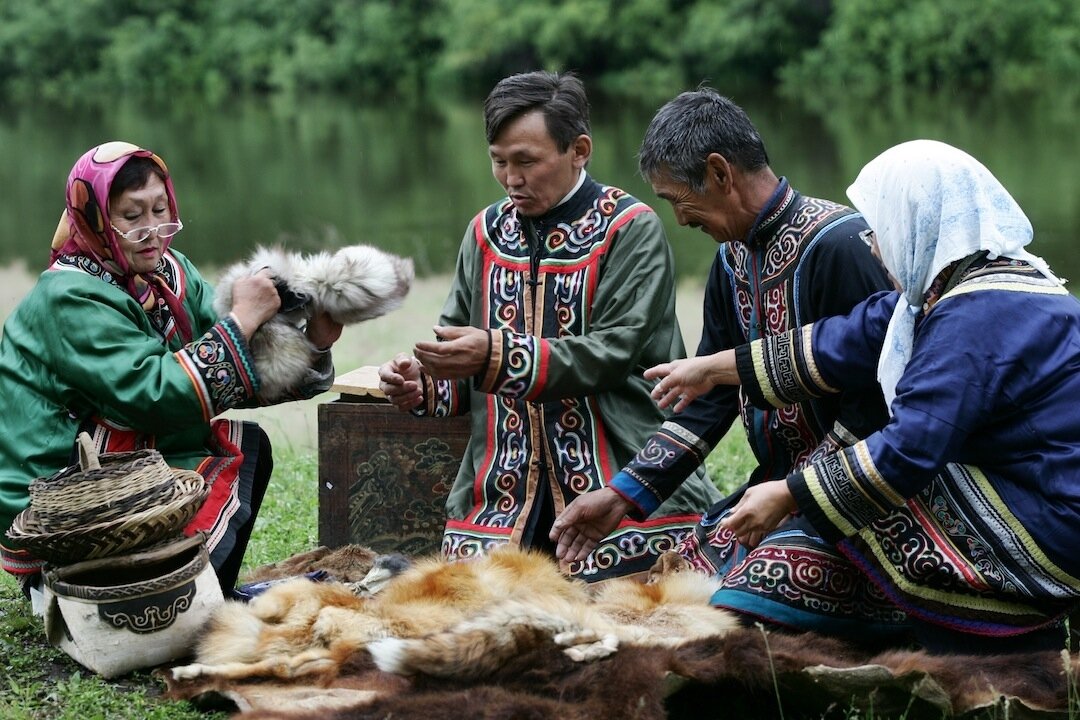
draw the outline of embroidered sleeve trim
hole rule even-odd
[[[904,498],[888,485],[875,466],[865,442],[861,441],[855,445],[816,461],[788,479],[789,485],[800,507],[827,539],[834,541],[854,534],[863,527],[904,503]]]
[[[655,489],[637,478],[631,476],[625,471],[620,471],[609,481],[609,486],[625,499],[635,506],[637,519],[642,519],[647,517],[659,507],[663,500]]]
[[[413,414],[426,415],[432,417],[450,417],[458,414],[459,401],[458,394],[458,385],[456,381],[443,379],[435,380],[424,373],[421,377],[423,386],[424,402],[420,407],[426,410],[422,413],[416,413],[415,409]]]
[[[514,333],[504,330],[494,339],[490,366],[482,385],[483,391],[508,397],[527,399],[536,395],[544,388],[545,362],[547,358],[547,345],[545,341],[530,335]]]
[[[188,376],[198,396],[206,421],[228,409],[234,407],[251,398],[257,393],[259,386],[250,352],[244,337],[235,321],[229,317],[225,317],[200,337],[173,354]]]
[[[489,344],[486,370],[481,374],[477,387],[480,392],[490,393],[494,392],[505,353],[506,340],[502,331],[495,329],[489,329]]]
[[[736,368],[748,397],[758,407],[785,407],[840,391],[825,382],[816,364],[812,350],[812,325],[807,325],[790,332],[753,341],[749,344],[736,348]]]
[[[663,501],[669,497],[686,477],[705,460],[710,450],[708,444],[684,427],[670,420],[664,422],[660,429],[650,437],[635,456],[611,481],[611,485],[639,507],[646,516],[656,510]]]

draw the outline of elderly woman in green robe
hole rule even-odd
[[[227,594],[233,588],[272,467],[268,438],[256,424],[214,418],[231,407],[258,404],[259,381],[247,342],[255,330],[277,313],[281,299],[267,271],[236,281],[232,293],[232,312],[221,318],[212,310],[213,289],[189,260],[170,245],[183,227],[167,165],[156,154],[126,142],[109,142],[89,150],[76,162],[67,181],[66,209],[53,240],[49,267],[5,323],[0,348],[0,391],[6,410],[0,417],[0,533],[6,531],[29,502],[28,487],[34,478],[50,476],[71,463],[77,434],[89,432],[98,453],[157,448],[171,466],[197,470],[211,486],[210,495],[184,532],[205,532],[211,561]],[[40,579],[41,560],[0,534],[0,554],[5,570],[16,575],[27,592]],[[309,397],[328,388],[334,374],[329,354],[324,352],[294,396]],[[305,330],[314,347],[328,349],[339,336],[342,327],[324,315],[315,315]]]

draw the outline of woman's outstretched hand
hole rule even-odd
[[[772,531],[789,515],[798,509],[795,500],[788,487],[786,479],[764,482],[748,487],[730,514],[720,521],[721,526],[735,534],[740,543],[748,547],[755,547],[765,535]]]
[[[739,380],[735,365],[735,350],[725,350],[709,355],[676,360],[649,368],[644,374],[645,379],[660,379],[650,394],[660,408],[667,408],[674,403],[673,412],[680,412],[699,396],[704,394],[717,385],[739,385]]]

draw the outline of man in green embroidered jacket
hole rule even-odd
[[[450,558],[469,556],[506,543],[555,551],[548,534],[556,516],[576,497],[603,489],[665,417],[649,396],[651,385],[641,374],[647,367],[686,355],[676,317],[673,257],[660,222],[651,208],[617,188],[599,184],[585,171],[592,152],[586,96],[581,82],[572,75],[536,72],[508,77],[496,85],[485,103],[486,131],[493,174],[508,195],[475,215],[462,241],[453,283],[431,341],[417,342],[412,356],[401,354],[380,368],[381,388],[398,408],[431,417],[471,413],[472,437],[448,499],[443,551]],[[623,520],[587,555],[570,566],[572,575],[591,581],[645,572],[660,554],[683,540],[718,494],[699,467],[680,488],[645,517]]]

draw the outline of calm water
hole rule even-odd
[[[75,159],[88,147],[105,140],[124,139],[158,150],[172,169],[185,229],[176,244],[201,265],[217,266],[241,257],[257,244],[282,243],[299,251],[364,241],[414,258],[420,274],[449,272],[466,223],[476,211],[502,194],[489,172],[479,101],[444,101],[444,105],[367,107],[334,97],[301,100],[240,100],[212,109],[196,104],[114,106],[95,112],[26,107],[0,109],[0,145],[6,157],[0,168],[0,227],[0,267],[22,259],[30,268],[40,268],[63,204],[64,180]],[[748,111],[764,136],[774,169],[805,193],[845,201],[844,190],[864,163],[891,144],[919,137],[940,139],[962,147],[981,159],[1007,186],[1031,218],[1037,235],[1032,250],[1046,257],[1061,276],[1080,278],[1080,255],[1072,251],[1072,230],[1080,225],[1080,153],[1073,110],[1055,106],[1053,98],[966,101],[909,99],[890,104],[833,106],[819,112],[777,98],[734,96]],[[677,227],[669,210],[636,175],[635,155],[642,133],[656,107],[594,98],[594,158],[589,170],[602,181],[621,186],[657,207],[668,228],[683,278],[704,275],[716,247],[706,235]]]

